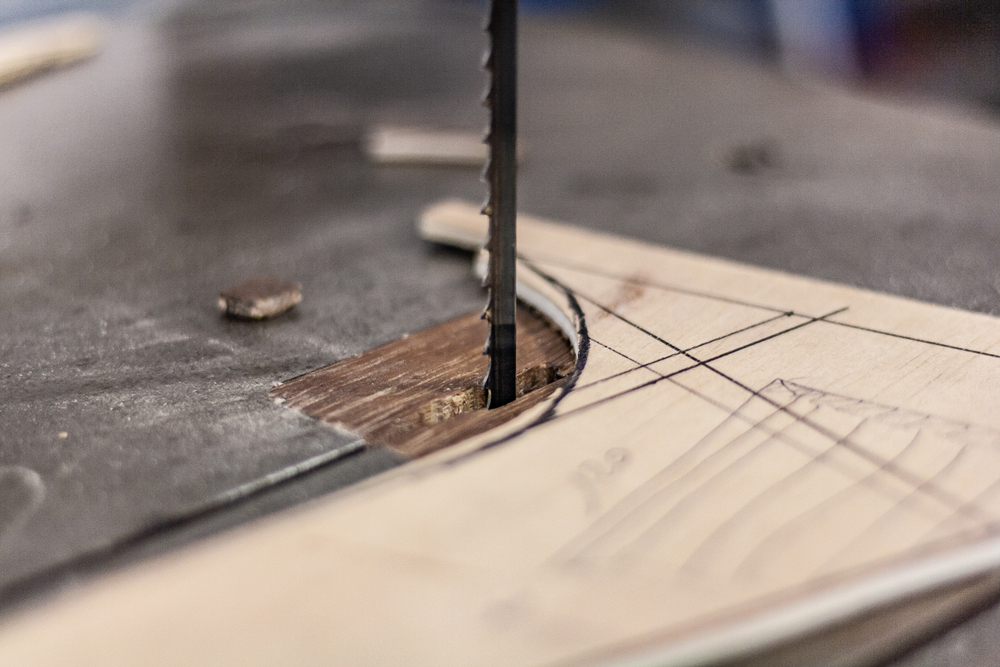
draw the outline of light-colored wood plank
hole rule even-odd
[[[96,16],[88,14],[70,14],[7,29],[0,33],[0,86],[5,86],[47,69],[68,65],[95,55],[100,49],[104,40],[104,31],[102,23]]]
[[[831,626],[873,609],[978,575],[1000,566],[1000,321],[994,318],[736,264],[526,218],[519,221],[520,294],[572,334],[578,365],[553,398],[497,428],[326,500],[103,580],[5,622],[0,629],[0,662],[15,664],[456,664],[697,664],[744,655]],[[424,215],[422,226],[437,238],[473,239],[482,224],[476,208],[453,203]]]
[[[370,160],[378,163],[397,164],[451,165],[456,166],[482,167],[487,155],[487,149],[483,141],[483,132],[453,131],[406,127],[379,126],[371,129],[367,135],[365,142],[365,150]]]

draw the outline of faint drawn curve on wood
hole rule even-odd
[[[762,576],[764,569],[783,567],[781,553],[811,554],[814,574],[827,573],[838,564],[853,562],[851,546],[870,545],[889,525],[924,520],[927,533],[937,532],[946,537],[982,528],[973,518],[992,524],[1000,520],[1000,501],[981,496],[1000,486],[1000,467],[986,467],[983,477],[987,487],[949,485],[949,475],[966,479],[971,471],[982,468],[983,450],[994,458],[1000,455],[1000,431],[827,392],[778,379],[750,399],[687,452],[686,457],[708,452],[688,471],[670,477],[671,469],[664,469],[593,523],[589,531],[573,539],[574,548],[559,555],[566,562],[640,555],[662,549],[677,549],[668,532],[692,522],[711,526],[710,530],[687,554],[678,571],[693,568],[722,578]],[[813,506],[798,506],[795,515],[774,526],[749,549],[740,545],[741,526],[763,516],[783,516],[771,506],[811,497],[800,486],[807,483],[816,466],[830,466],[830,470],[843,477],[843,485],[815,498]],[[767,448],[797,448],[810,454],[799,466],[778,475],[773,483],[760,484],[751,498],[741,499],[730,515],[713,523],[696,514],[699,508],[720,506],[731,493],[735,476],[766,480],[775,466]],[[838,524],[835,514],[849,511],[857,532],[845,535],[840,550],[816,553],[793,545],[815,543],[815,531],[827,531],[830,524]],[[921,450],[940,460],[940,469],[925,478],[927,470],[912,471],[908,459],[922,459]],[[825,449],[796,441],[790,429],[803,424],[825,443]],[[875,503],[865,515],[856,511],[866,503],[851,502],[851,494],[885,498],[887,505]],[[900,481],[899,471],[909,471],[923,482],[902,487],[885,484],[884,476]],[[843,444],[848,441],[870,453],[866,458],[846,449],[847,460],[838,466],[834,454],[844,455]],[[838,421],[837,437],[816,425]],[[766,410],[761,418],[750,417],[758,403]],[[720,458],[724,460],[713,472],[704,469]],[[683,488],[688,477],[698,477],[698,484]],[[779,428],[768,424],[783,416],[786,423]],[[638,528],[644,514],[655,518]],[[696,515],[684,516],[686,508]],[[911,476],[902,475],[904,485]]]

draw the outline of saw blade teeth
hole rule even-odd
[[[486,159],[480,174],[480,180],[484,183],[490,183],[492,178],[493,171],[492,160]],[[482,213],[486,215],[492,215],[492,203],[488,197],[482,208]]]
[[[488,80],[485,82],[484,87],[480,96],[480,102],[483,107],[490,108],[492,101],[492,82],[491,84],[492,76],[491,77],[492,69],[492,59],[487,56],[483,58],[482,69],[488,73]]]
[[[516,352],[515,309],[515,259],[511,254],[515,246],[514,213],[516,209],[516,163],[513,146],[516,142],[516,78],[517,0],[491,0],[485,27],[488,37],[488,47],[482,60],[488,83],[482,103],[489,109],[489,124],[484,137],[488,150],[481,177],[489,184],[488,196],[482,210],[489,218],[488,231],[485,246],[487,252],[484,282],[489,296],[483,316],[489,323],[489,332],[483,352],[491,358],[484,380],[488,407],[503,405],[515,399]]]
[[[485,129],[484,136],[484,142],[488,147],[487,155],[481,172],[481,180],[489,185],[489,189],[481,210],[483,214],[489,216],[488,233],[485,246],[488,250],[493,230],[494,198],[496,194],[493,190],[492,179],[494,166],[495,144],[495,137],[493,133],[494,95],[495,80],[494,71],[494,57],[495,43],[493,2],[491,2],[483,24],[484,29],[488,36],[488,43],[482,58],[482,67],[485,71],[487,80],[482,100],[483,106],[490,110],[490,119]],[[488,257],[484,280],[484,284],[489,288],[492,283],[493,269],[491,258]],[[488,288],[488,299],[484,312],[484,317],[488,316],[491,300],[491,294]]]
[[[482,209],[483,214],[488,216],[487,236],[485,242],[486,251],[492,248],[491,240],[494,233],[494,197],[493,172],[495,151],[494,118],[495,85],[494,60],[495,38],[493,16],[493,4],[496,0],[491,0],[485,23],[485,30],[488,36],[488,44],[482,59],[482,65],[487,79],[482,101],[483,106],[489,110],[490,117],[485,131],[484,142],[488,148],[480,177],[489,187]],[[482,355],[490,358],[481,386],[486,395],[487,407],[490,402],[490,388],[492,384],[492,313],[494,273],[492,252],[487,254],[483,284],[486,289],[487,299],[482,312],[482,318],[487,324],[487,333],[482,350]]]
[[[493,158],[495,152],[493,131],[494,81],[494,43],[492,2],[484,23],[484,29],[488,36],[488,44],[481,60],[481,66],[486,74],[486,81],[481,100],[482,106],[490,110],[490,119],[485,129],[483,141],[488,148],[480,176],[481,181],[488,184],[489,188],[480,213],[489,217],[488,232],[485,246],[488,250],[490,246],[490,237],[493,228],[494,194],[492,184]],[[487,254],[485,270],[482,283],[487,293],[487,299],[481,314],[481,319],[487,322],[487,334],[482,349],[482,356],[490,357],[492,340],[491,313],[493,270],[491,254]],[[480,387],[486,392],[487,406],[489,403],[489,388],[491,384],[491,369],[489,363]]]

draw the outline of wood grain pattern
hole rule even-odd
[[[484,432],[528,410],[551,395],[574,366],[574,354],[564,336],[545,319],[525,307],[518,310],[518,339],[519,399],[501,409],[487,410],[480,387],[488,362],[481,352],[487,326],[476,311],[283,383],[272,390],[271,395],[288,407],[362,436],[369,444],[385,446],[410,457],[422,456],[469,437]]]
[[[972,580],[1000,565],[1000,320],[676,251],[524,217],[519,220],[519,295],[572,335],[577,367],[550,397],[503,424],[314,505],[107,579],[7,621],[0,629],[0,663],[43,665],[216,664],[687,665],[739,659],[955,585],[954,609],[984,593]],[[486,229],[477,207],[453,203],[430,210],[420,225],[430,237],[471,242]]]

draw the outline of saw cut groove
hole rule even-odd
[[[508,405],[488,411],[480,382],[489,360],[481,353],[487,325],[475,311],[283,383],[271,390],[271,396],[289,407],[362,436],[371,445],[384,446],[409,457],[419,457],[486,431],[513,418],[550,397],[575,365],[574,352],[562,334],[545,318],[525,306],[517,312],[518,356],[517,399]]]

